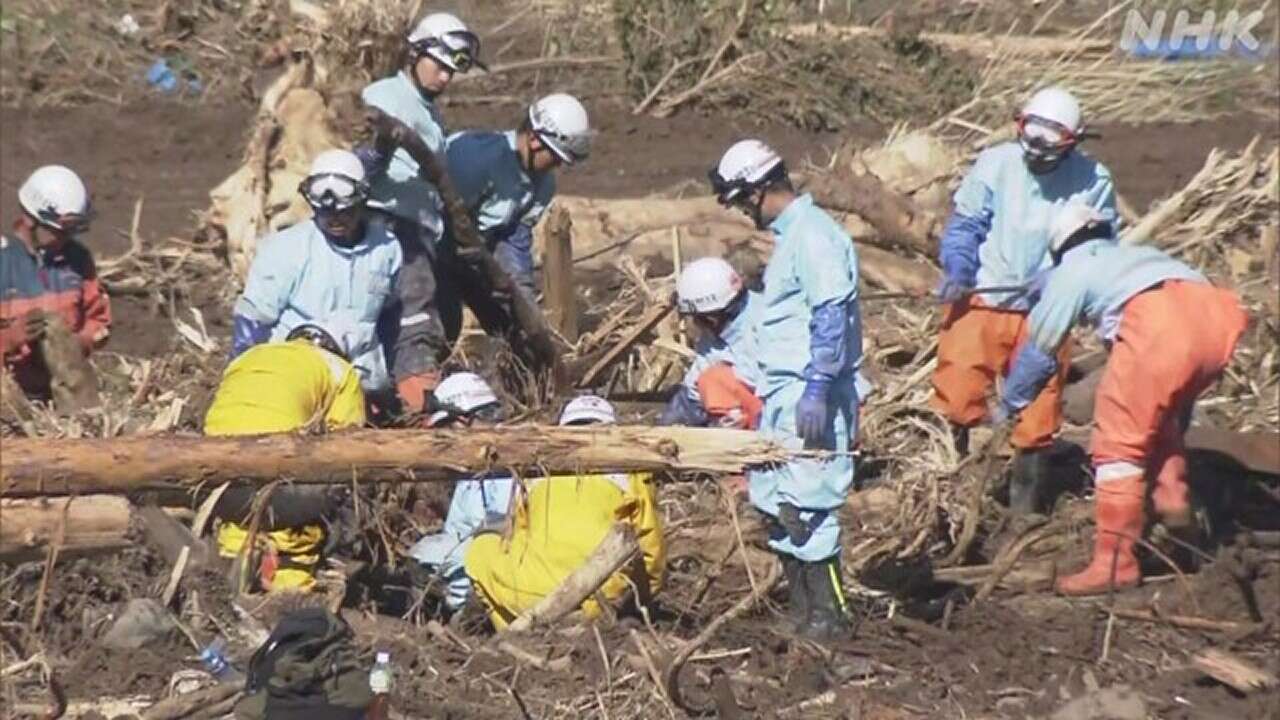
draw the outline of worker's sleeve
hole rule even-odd
[[[1012,370],[1005,382],[1001,401],[1005,404],[1010,411],[1019,412],[1032,403],[1057,370],[1058,364],[1054,355],[1047,354],[1033,343],[1027,342],[1022,348],[1016,357]]]
[[[233,307],[233,318],[231,359],[250,347],[268,340],[272,330],[279,320],[294,290],[300,265],[296,258],[289,257],[288,239],[277,234],[263,242],[251,265],[244,290]]]
[[[332,402],[326,414],[326,428],[331,430],[364,426],[366,419],[365,398],[359,380],[359,374],[352,368],[348,368],[337,388]]]
[[[940,262],[948,278],[970,284],[976,283],[976,276],[979,266],[979,247],[985,240],[991,228],[993,213],[993,194],[988,176],[992,171],[989,165],[991,161],[985,156],[981,156],[965,177],[953,198],[954,208],[940,239]]]
[[[533,241],[532,228],[521,222],[516,222],[506,227],[497,229],[493,238],[494,256],[499,265],[509,274],[517,287],[531,299],[536,298],[537,292],[534,277]]]
[[[474,216],[480,208],[486,194],[486,188],[490,185],[487,173],[493,160],[485,150],[485,137],[478,133],[463,131],[450,135],[447,139],[445,157],[450,180],[464,203]]]
[[[660,426],[681,426],[704,427],[708,422],[708,416],[703,406],[697,398],[693,397],[682,383],[676,390],[657,421]]]
[[[81,293],[81,300],[84,323],[77,335],[86,356],[105,343],[109,336],[112,319],[109,298],[102,288],[95,271],[91,267],[89,275],[84,278]]]
[[[662,587],[665,572],[666,550],[653,475],[649,473],[631,473],[629,477],[630,490],[627,494],[627,500],[619,508],[620,515],[617,519],[631,524],[635,532],[637,544],[641,553],[651,594],[656,594]]]
[[[1114,235],[1118,237],[1122,224],[1122,219],[1117,209],[1116,196],[1113,180],[1109,170],[1098,162],[1095,170],[1096,178],[1093,184],[1087,192],[1089,204],[1102,215],[1105,220],[1110,223]]]
[[[352,150],[360,161],[368,178],[377,178],[386,173],[395,150],[394,146],[389,139],[379,136],[375,136],[374,140],[370,143],[357,146]]]
[[[1037,302],[1029,314],[1029,336],[1028,345],[1035,345],[1044,355],[1055,356],[1059,348],[1081,315],[1085,304],[1089,279],[1085,275],[1089,269],[1087,265],[1075,267],[1068,264],[1056,268],[1048,278]]]
[[[814,308],[809,325],[810,335],[809,361],[804,370],[805,381],[831,382],[847,367],[850,361],[848,356],[849,304],[842,301],[832,301]]]
[[[531,202],[519,220],[532,228],[540,221],[553,200],[556,192],[556,183],[554,175],[550,172],[540,175],[535,179]]]

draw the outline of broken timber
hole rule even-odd
[[[230,480],[261,484],[282,479],[305,483],[424,482],[466,477],[492,469],[527,474],[621,471],[678,471],[739,472],[748,466],[785,460],[788,452],[754,432],[711,428],[645,427],[574,428],[517,426],[482,430],[361,430],[323,435],[284,434],[252,437],[132,436],[107,439],[6,439],[0,466],[0,495],[6,498],[95,493],[119,494],[141,490],[186,489]]]

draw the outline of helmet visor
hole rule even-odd
[[[749,184],[742,180],[726,180],[719,172],[717,167],[708,171],[708,176],[713,192],[716,196],[719,203],[724,206],[730,206],[736,203],[745,192],[749,190]]]
[[[1056,159],[1064,154],[1078,142],[1078,136],[1074,130],[1052,120],[1033,115],[1018,115],[1017,122],[1019,142],[1027,154],[1038,159]]]
[[[339,212],[351,209],[361,205],[368,199],[368,188],[366,184],[355,180],[345,175],[333,173],[323,173],[310,176],[304,180],[300,186],[299,191],[314,210],[321,211]]]
[[[412,50],[419,55],[427,55],[456,73],[468,73],[473,67],[488,68],[479,60],[480,40],[474,33],[455,30],[440,37],[425,38],[411,43]]]
[[[70,235],[80,235],[88,230],[94,214],[91,208],[87,206],[84,213],[60,213],[51,207],[42,210],[33,216],[37,223],[59,233]]]

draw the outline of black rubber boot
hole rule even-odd
[[[970,428],[952,424],[950,428],[953,443],[957,451],[958,455],[962,458],[968,455],[970,443]]]
[[[789,593],[788,608],[788,617],[792,624],[792,629],[800,633],[808,624],[810,617],[810,603],[807,588],[803,562],[789,554],[779,553],[778,556],[782,564],[787,583]]]
[[[1043,512],[1045,491],[1048,484],[1050,468],[1047,450],[1018,450],[1015,455],[1009,489],[1009,509],[1013,515],[1021,516]]]
[[[810,610],[809,621],[800,634],[810,639],[824,641],[841,637],[849,632],[849,623],[842,585],[839,558],[836,556],[823,561],[811,563],[802,563],[802,568],[808,593]]]

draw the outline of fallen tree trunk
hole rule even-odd
[[[283,479],[306,483],[423,482],[460,478],[495,469],[527,474],[618,471],[678,471],[741,472],[745,467],[786,459],[788,452],[754,432],[720,429],[664,427],[553,428],[534,426],[518,426],[484,430],[362,430],[315,436],[288,434],[252,437],[145,436],[79,440],[7,439],[0,463],[0,496],[12,497],[161,490],[237,481],[261,484]]]
[[[920,32],[918,38],[951,51],[989,59],[1001,56],[1032,57],[1056,57],[1062,55],[1104,55],[1114,50],[1112,41],[1101,39],[1031,35],[992,35],[933,32]],[[842,25],[809,23],[789,26],[784,32],[784,36],[792,38],[822,37],[844,39],[878,38],[888,40],[894,34],[888,29],[876,26]]]
[[[58,544],[60,554],[78,554],[90,552],[110,552],[132,544],[128,538],[131,514],[130,503],[126,498],[107,495],[90,495],[72,498],[34,499],[0,499],[0,561],[19,562],[44,558],[50,545]],[[6,456],[10,441],[5,440]]]
[[[928,257],[936,256],[940,222],[936,217],[920,208],[908,197],[869,173],[860,175],[846,172],[828,172],[814,177],[806,188],[823,207],[857,215],[876,229],[877,235],[866,241],[873,244],[907,249]]]

